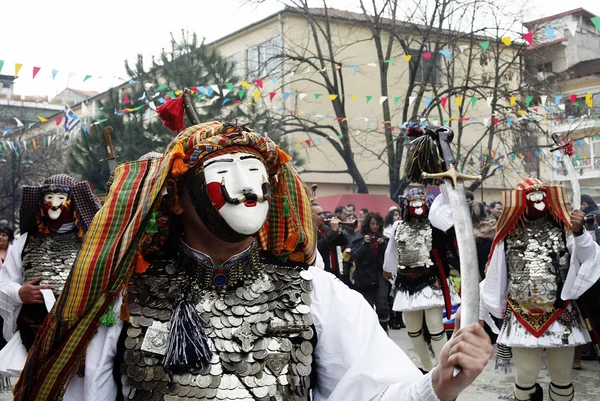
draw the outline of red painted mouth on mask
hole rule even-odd
[[[253,200],[248,200],[244,202],[244,205],[247,207],[255,207],[257,205],[257,201]]]

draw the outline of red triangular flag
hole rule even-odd
[[[270,101],[272,101],[274,97],[275,97],[277,93],[275,92],[271,92],[269,93]]]
[[[310,140],[305,140],[306,145],[309,147],[311,147],[311,145]]]
[[[522,37],[531,45],[533,42],[533,33],[531,32],[527,32],[529,33],[522,34]]]
[[[59,116],[56,120],[56,126],[59,126],[61,124],[62,118],[60,117]]]
[[[448,100],[448,97],[442,97],[441,100],[441,104],[443,108],[445,108]]]
[[[570,104],[572,105],[576,102],[577,98],[577,95],[576,94],[572,94],[571,96],[570,94]]]
[[[258,87],[262,89],[263,87],[263,83],[262,79],[258,79],[255,81]]]
[[[430,59],[432,55],[430,52],[424,52],[426,53],[422,53],[422,57],[425,57],[426,59]]]
[[[38,67],[35,67],[34,65],[33,70],[33,78],[31,79],[34,79],[40,70],[42,68]]]
[[[125,92],[124,98],[123,100],[123,104],[127,104],[131,103],[128,93],[129,92]]]
[[[499,121],[499,119],[498,118],[494,118],[494,125],[498,125]]]

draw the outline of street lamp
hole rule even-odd
[[[13,230],[15,226],[15,218],[16,196],[17,192],[15,187],[16,187],[17,160],[17,153],[15,149],[11,153],[11,167],[12,173],[11,190],[12,206],[11,204],[12,218],[11,217]],[[28,169],[33,163],[28,153],[26,154],[24,159],[21,163]],[[0,163],[4,164],[8,161],[3,157],[0,158]]]

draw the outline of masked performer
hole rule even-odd
[[[589,342],[590,338],[574,301],[597,281],[600,276],[600,248],[583,229],[584,213],[576,209],[568,214],[561,187],[546,186],[535,178],[528,178],[518,184],[516,190],[504,192],[504,210],[498,222],[485,280],[481,284],[481,319],[488,317],[487,311],[497,318],[505,318],[498,339],[498,343],[511,347],[514,364],[516,368],[515,396],[518,401],[543,399],[543,389],[536,383],[542,356],[545,350],[551,382],[548,392],[550,401],[574,400],[574,388],[572,382],[572,363],[575,346]]]
[[[99,200],[92,192],[88,183],[84,181],[78,182],[68,175],[61,174],[48,177],[41,186],[24,186],[20,214],[20,229],[22,234],[11,247],[0,273],[0,313],[4,320],[3,336],[10,342],[0,353],[0,370],[7,374],[18,375],[24,362],[25,349],[29,350],[44,319],[48,313],[48,307],[54,298],[59,296],[83,241],[83,236],[100,206]],[[48,291],[44,297],[42,290]]]
[[[390,274],[397,273],[396,284],[397,290],[392,310],[402,312],[408,334],[425,370],[430,371],[433,366],[428,347],[423,334],[423,316],[431,337],[431,345],[438,360],[447,341],[442,318],[444,306],[451,316],[452,304],[459,304],[459,298],[448,278],[448,268],[445,258],[444,234],[440,231],[432,229],[428,216],[429,207],[424,191],[420,188],[410,190],[407,196],[403,198],[403,220],[394,223],[393,234],[386,250],[384,265],[384,270]]]
[[[479,325],[470,325],[463,347],[445,349],[440,366],[424,377],[379,327],[376,315],[360,296],[324,271],[310,266],[315,259],[316,235],[308,191],[290,164],[290,159],[271,140],[243,126],[210,122],[186,128],[173,140],[161,158],[122,164],[117,168],[111,190],[90,231],[51,320],[47,318],[16,389],[16,400],[110,400],[115,400],[118,393],[128,400],[170,400],[185,397],[189,400],[226,399],[253,400],[309,399],[309,389],[314,400],[451,400],[478,375],[490,354],[489,342]],[[452,378],[452,364],[461,364],[465,377]]]

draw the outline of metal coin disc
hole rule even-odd
[[[302,270],[299,275],[300,275],[301,278],[307,281],[311,281],[313,278],[313,273],[307,270]]]

